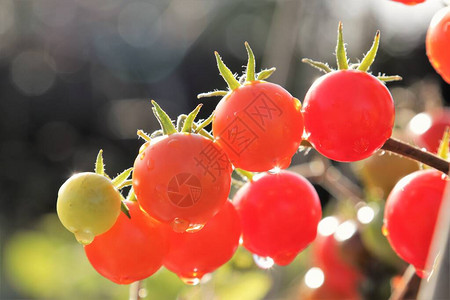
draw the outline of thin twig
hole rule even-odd
[[[134,282],[129,286],[129,300],[140,300],[142,299],[140,294],[141,288],[142,290],[143,281],[141,280]]]
[[[402,300],[407,291],[410,283],[413,278],[415,273],[415,269],[413,265],[409,265],[402,276],[400,284],[396,287],[391,296],[388,300]]]

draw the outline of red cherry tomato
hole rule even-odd
[[[303,105],[303,112],[305,124],[305,136],[318,152],[331,159],[338,161],[348,162],[360,160],[368,157],[378,150],[391,135],[394,122],[394,104],[390,93],[384,84],[375,77],[365,72],[354,70],[342,70],[329,73],[316,80],[307,92]]]
[[[450,18],[450,7],[447,6],[438,11],[433,17],[429,26],[426,37],[426,52],[430,62],[433,67],[441,76],[446,82],[450,84],[450,32],[449,28]]]
[[[323,235],[319,232],[315,240],[312,245],[312,250],[314,265],[320,268],[324,273],[326,285],[332,290],[342,295],[346,299],[358,299],[358,286],[362,279],[362,274],[353,266],[344,260],[340,252],[339,243],[333,234]]]
[[[395,252],[405,261],[415,266],[418,274],[422,276],[426,273],[425,266],[429,249],[444,191],[448,178],[440,172],[435,170],[420,170],[408,175],[399,181],[390,194],[387,199],[384,215],[384,226],[383,231]]]
[[[414,5],[425,2],[425,0],[391,0],[393,1],[402,3],[408,5]]]
[[[289,171],[281,171],[280,173],[274,174],[265,173],[252,181],[245,184],[236,194],[233,200],[240,215],[243,235],[243,245],[251,252],[262,257],[271,257],[278,265],[287,265],[294,259],[299,252],[315,239],[317,231],[317,226],[322,214],[320,200],[314,188],[304,177]]]
[[[268,171],[275,167],[284,168],[288,167],[301,142],[303,130],[303,119],[300,109],[302,104],[279,85],[262,81],[253,81],[241,86],[224,97],[217,106],[212,124],[213,132],[216,141],[225,151],[235,167],[254,172]]]
[[[412,118],[408,125],[408,129],[413,138],[416,145],[422,148],[426,148],[429,152],[437,153],[440,143],[443,137],[444,132],[446,127],[450,127],[450,109],[439,109],[429,113],[424,112],[418,114]]]
[[[92,243],[84,247],[87,257],[94,268],[103,276],[118,284],[127,284],[147,278],[157,271],[162,265],[163,258],[167,252],[166,226],[154,220],[141,210],[137,202],[133,202],[125,201],[132,219],[127,217],[124,213],[120,214],[116,222],[109,231],[96,237]]]
[[[241,233],[240,221],[237,213],[233,205],[230,201],[226,201],[221,210],[211,219],[207,223],[202,230],[192,233],[186,232],[182,233],[178,233],[171,231],[169,234],[169,251],[164,260],[164,266],[175,273],[187,283],[197,284],[204,274],[212,272],[232,258],[239,244],[239,240]]]
[[[139,203],[146,212],[160,221],[170,223],[175,231],[181,232],[200,229],[210,218],[216,214],[227,199],[230,188],[232,167],[226,155],[217,144],[198,134],[175,133],[170,135],[155,139],[144,145],[144,148],[135,160],[133,176],[133,187]]]

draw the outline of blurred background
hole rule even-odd
[[[258,70],[275,66],[277,70],[269,80],[282,85],[301,101],[312,82],[322,74],[300,61],[304,57],[327,62],[335,68],[334,51],[338,21],[343,21],[349,59],[356,63],[370,47],[376,30],[381,29],[381,42],[376,61],[371,69],[374,74],[401,75],[404,81],[388,83],[396,104],[396,135],[413,144],[405,129],[415,114],[449,105],[450,88],[431,67],[425,53],[425,34],[433,14],[444,6],[443,1],[431,0],[413,7],[387,0],[317,0],[313,1],[267,0],[125,0],[0,0],[0,298],[5,299],[126,299],[129,287],[114,285],[93,271],[84,255],[83,249],[58,221],[55,211],[57,193],[61,184],[74,172],[92,171],[97,152],[103,148],[107,173],[114,175],[131,166],[142,142],[137,139],[136,129],[152,132],[159,127],[151,111],[149,99],[154,99],[173,117],[190,111],[199,103],[196,94],[226,87],[218,72],[213,53],[216,49],[233,72],[241,73],[246,63],[244,41],[248,41],[255,52]],[[340,221],[351,220],[351,241],[361,246],[361,257],[368,258],[354,278],[383,278],[383,282],[365,280],[364,286],[359,285],[358,297],[381,299],[389,297],[393,278],[407,268],[382,242],[380,212],[387,193],[399,177],[418,168],[408,162],[386,163],[394,171],[376,170],[380,163],[341,164],[324,160],[312,150],[295,155],[292,168],[310,177],[320,194],[325,216],[339,214]],[[174,275],[163,269],[144,283],[150,299],[305,299],[317,285],[317,274],[309,248],[290,266],[261,270],[253,263],[250,253],[240,248],[234,259],[197,287],[186,286]],[[207,118],[219,99],[206,99],[199,118]],[[384,184],[363,174],[383,173]],[[376,255],[365,253],[381,244],[385,246]],[[366,237],[369,222],[375,237]],[[385,177],[396,170],[401,170],[392,178]],[[356,215],[363,207],[362,220]],[[389,161],[388,155],[378,156]]]

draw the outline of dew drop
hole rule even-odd
[[[205,224],[190,224],[188,228],[184,231],[191,233],[194,233],[199,231],[203,228]]]
[[[272,258],[268,257],[264,257],[253,254],[253,259],[255,263],[259,268],[264,269],[269,269],[274,266],[274,261]]]
[[[142,152],[140,155],[140,160],[143,160],[145,157],[145,152]]]
[[[387,227],[384,225],[383,225],[381,230],[383,235],[386,237],[390,234],[389,233]]]
[[[94,240],[95,236],[91,231],[86,230],[84,231],[80,231],[74,232],[75,237],[79,243],[83,245],[87,245],[91,243]]]
[[[197,285],[200,283],[200,279],[198,278],[194,278],[180,277],[180,278],[185,284],[190,285],[192,286]]]
[[[171,226],[174,231],[178,233],[182,233],[186,232],[190,225],[188,221],[180,218],[176,218],[171,222]]]
[[[180,143],[178,139],[173,139],[168,142],[168,146],[172,147],[173,148],[178,148],[180,145]]]
[[[149,171],[153,169],[154,167],[154,160],[150,158],[151,159],[148,159],[146,164],[147,166],[147,170]]]

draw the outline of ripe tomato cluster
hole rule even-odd
[[[291,263],[297,255],[316,239],[318,225],[323,215],[319,196],[310,182],[299,174],[286,170],[303,140],[329,159],[347,162],[360,160],[371,156],[390,138],[394,121],[394,108],[392,96],[382,81],[400,80],[398,76],[373,76],[368,71],[376,55],[380,36],[378,31],[372,46],[359,64],[348,64],[340,22],[336,52],[338,70],[333,70],[326,64],[310,60],[304,61],[327,73],[315,82],[306,94],[303,104],[282,87],[265,81],[275,69],[268,69],[255,74],[255,61],[253,52],[247,42],[248,63],[244,75],[237,80],[216,51],[215,55],[220,73],[228,85],[228,89],[202,94],[198,97],[223,96],[213,113],[207,120],[195,121],[202,104],[187,115],[179,115],[176,125],[154,100],[152,110],[162,127],[149,136],[139,129],[138,135],[146,141],[138,152],[133,166],[112,179],[105,173],[101,151],[97,157],[96,172],[77,174],[64,183],[58,194],[57,212],[62,222],[84,246],[86,254],[93,267],[103,276],[119,284],[126,284],[149,277],[162,266],[175,273],[187,283],[196,284],[206,274],[212,272],[231,259],[240,243],[258,259],[284,265]],[[389,197],[385,212],[387,237],[399,255],[422,271],[444,185],[447,180],[437,171],[422,171],[401,181]],[[326,263],[322,267],[326,270],[328,264],[348,275],[351,280],[347,285],[353,289],[360,276],[336,257],[326,255],[326,249],[336,247],[333,237],[319,237],[317,254]],[[418,238],[411,237],[416,234],[403,222],[409,218],[419,219],[425,209],[434,215]],[[229,201],[231,184],[236,180],[240,182],[237,193]],[[129,187],[128,197],[124,198],[120,190]],[[430,195],[423,191],[432,186],[436,191]],[[415,190],[407,194],[408,183]],[[204,129],[211,124],[212,133]]]

